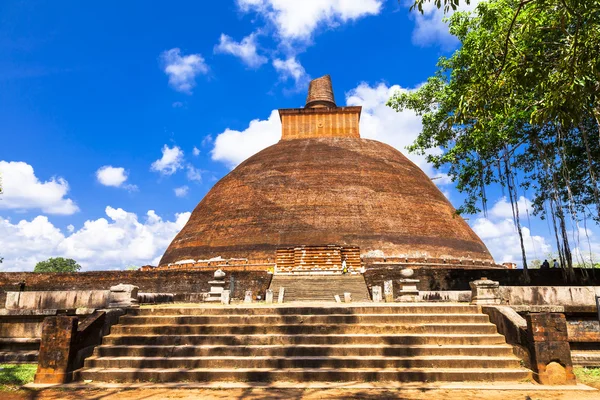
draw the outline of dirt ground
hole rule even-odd
[[[170,399],[237,399],[241,400],[268,399],[312,400],[317,399],[385,399],[430,400],[440,399],[449,400],[465,400],[474,399],[497,400],[600,400],[600,395],[598,391],[571,390],[567,391],[555,390],[482,390],[432,389],[351,389],[261,389],[249,388],[247,389],[117,389],[44,390],[38,391],[22,390],[17,393],[2,393],[3,400],[33,400],[92,399],[103,400],[114,399],[125,400],[142,399],[147,400]]]

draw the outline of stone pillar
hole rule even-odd
[[[230,291],[228,290],[223,290],[221,293],[221,303],[226,305],[230,304]]]
[[[138,293],[138,287],[133,285],[125,284],[119,284],[110,288],[110,295],[109,304],[108,308],[139,308]]]
[[[55,384],[66,383],[72,380],[71,362],[74,355],[74,344],[77,332],[78,318],[66,316],[51,316],[44,319],[42,330],[42,335],[39,353],[37,371],[33,382],[41,384]]]
[[[528,340],[529,342],[532,361],[532,368],[534,372],[534,377],[539,383],[547,385],[572,385],[576,384],[576,379],[573,373],[573,369],[565,315],[558,313],[531,313],[526,316]]]
[[[278,303],[280,303],[280,304],[284,302],[284,297],[285,289],[284,287],[280,287],[278,295]]]
[[[271,289],[267,289],[266,291],[265,300],[267,304],[272,304],[273,302],[273,290]]]
[[[345,303],[349,303],[353,301],[352,300],[351,293],[349,292],[345,292],[344,295],[344,301]]]
[[[393,289],[393,281],[391,280],[386,280],[388,281],[384,281],[384,288],[383,286],[384,292],[384,296],[385,302],[394,302]]]
[[[499,288],[499,282],[490,280],[483,276],[480,280],[473,281],[468,284],[470,285],[472,294],[471,299],[471,304],[484,305],[497,305],[501,303],[501,300]]]
[[[245,293],[244,303],[252,303],[253,298],[252,297],[252,292],[251,290],[247,290]]]
[[[396,300],[400,302],[414,302],[418,301],[419,297],[419,293],[417,285],[420,281],[419,279],[413,279],[414,270],[410,268],[405,268],[400,271],[400,273],[403,278],[399,280],[400,288],[397,292],[398,296]]]
[[[372,289],[372,301],[378,303],[378,302],[382,302],[382,297],[381,286],[373,286]]]

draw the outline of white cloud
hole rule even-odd
[[[192,152],[194,156],[199,156],[200,152],[200,148],[199,150],[198,148],[194,146],[193,150]]]
[[[502,197],[495,203],[488,213],[490,217],[501,218],[513,218],[513,210],[511,204],[508,202],[506,197]],[[523,196],[521,196],[515,205],[518,206],[520,218],[524,218],[529,213],[531,213],[532,207],[531,201]]]
[[[183,162],[184,154],[182,150],[178,146],[174,146],[171,148],[165,144],[162,149],[162,157],[151,164],[151,171],[158,172],[163,175],[171,175],[175,173],[179,169],[183,168]]]
[[[32,166],[24,162],[14,162],[0,161],[0,172],[2,180],[2,186],[3,192],[0,196],[0,209],[14,209],[18,210],[39,209],[44,212],[50,214],[55,214],[70,215],[80,210],[71,198],[66,198],[69,188],[68,182],[64,179],[60,177],[52,177],[50,180],[43,182],[38,179],[35,174]]]
[[[251,68],[257,68],[264,64],[269,60],[266,57],[262,56],[257,53],[256,37],[256,33],[252,33],[244,38],[239,42],[234,41],[231,37],[225,34],[221,34],[219,44],[216,45],[214,49],[215,53],[221,53],[230,54],[241,59],[244,64]]]
[[[301,1],[293,0],[237,0],[238,7],[244,12],[256,12],[268,21],[273,24],[278,37],[284,40],[300,40],[309,41],[316,29],[320,27],[333,28],[343,23],[359,19],[366,16],[379,14],[382,4],[382,0],[305,0]]]
[[[518,233],[513,221],[511,206],[504,197],[497,200],[488,213],[487,218],[482,215],[477,216],[471,224],[472,228],[484,242],[492,254],[496,262],[514,262],[522,266],[522,259],[520,243]],[[522,195],[518,202],[521,217],[523,240],[528,261],[535,259],[544,258],[546,254],[552,251],[552,247],[543,236],[537,235],[533,235],[527,226],[523,226],[523,222],[526,221],[526,214],[530,209],[531,201]]]
[[[144,221],[140,221],[136,214],[127,212],[119,208],[106,207],[107,218],[86,221],[81,229],[74,231],[67,229],[70,233],[66,235],[51,223],[46,216],[38,216],[30,221],[24,220],[14,224],[8,219],[0,218],[0,246],[4,260],[2,268],[9,271],[31,271],[37,262],[56,256],[72,258],[79,262],[85,270],[112,269],[122,269],[128,265],[156,264],[173,238],[182,228],[189,218],[190,212],[176,214],[174,221],[164,221],[152,210],[148,211]]]
[[[213,160],[222,162],[233,168],[250,156],[265,148],[278,142],[281,136],[281,124],[278,111],[274,109],[267,120],[260,120],[258,119],[251,121],[248,128],[242,131],[227,129],[216,137],[211,154]]]
[[[184,186],[179,187],[174,189],[174,192],[177,197],[186,197],[189,191],[189,187],[184,185]]]
[[[202,172],[201,170],[194,167],[190,164],[188,164],[186,168],[187,168],[187,179],[191,181],[202,182]]]
[[[356,88],[349,91],[346,95],[346,102],[348,106],[363,106],[360,123],[360,137],[381,141],[394,147],[405,155],[422,169],[428,176],[439,178],[433,181],[438,185],[442,185],[450,183],[447,175],[435,170],[426,160],[426,156],[408,153],[406,146],[412,144],[422,129],[421,118],[409,110],[398,112],[385,105],[394,92],[407,90],[397,85],[388,86],[382,83],[372,86],[362,82]],[[439,153],[441,150],[432,150],[432,153]]]
[[[202,182],[202,172],[201,170],[196,168],[191,165],[187,165],[187,179],[191,181]]]
[[[193,54],[182,56],[180,48],[175,48],[165,51],[161,55],[161,59],[163,63],[164,72],[169,76],[169,84],[177,91],[189,94],[192,94],[192,89],[196,84],[195,79],[197,75],[208,73],[208,67],[205,62],[203,57],[199,54]]]
[[[290,57],[284,60],[278,58],[273,60],[273,65],[279,75],[281,80],[284,81],[291,79],[295,82],[295,86],[297,90],[302,89],[307,86],[310,79],[310,77],[306,72],[303,66],[299,63],[295,57]]]
[[[123,185],[128,178],[128,174],[123,167],[113,167],[108,165],[100,168],[96,171],[96,176],[99,183],[106,186],[117,187],[124,188],[131,191],[137,190],[137,186],[133,185]]]
[[[421,46],[425,46],[433,44],[439,44],[445,48],[451,48],[457,46],[459,42],[456,37],[452,36],[449,32],[448,23],[443,21],[444,17],[452,15],[453,11],[451,9],[448,14],[444,15],[443,6],[440,10],[435,6],[434,1],[423,3],[423,14],[415,10],[411,13],[414,17],[415,25],[412,36],[413,43]],[[468,6],[464,1],[461,1],[457,11],[471,11],[475,9],[477,5],[481,0],[472,0]],[[415,2],[411,1],[406,1],[407,6],[410,6]]]

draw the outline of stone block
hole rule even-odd
[[[38,368],[33,382],[43,384],[57,384],[69,382],[72,378],[72,372],[70,363],[74,354],[74,350],[73,346],[77,332],[78,317],[65,316],[52,316],[45,319],[43,325],[38,361]]]
[[[125,284],[119,284],[110,288],[110,300],[108,308],[139,308],[138,293],[138,287],[133,285]]]
[[[244,303],[252,303],[253,300],[252,291],[248,290],[245,293]]]
[[[393,288],[393,281],[391,280],[387,280],[385,281],[384,282],[384,297],[386,302],[392,302],[394,301]]]
[[[334,300],[335,298],[336,303],[341,303],[341,299],[339,295],[335,294],[337,295],[334,295]]]
[[[266,292],[265,300],[267,304],[272,304],[273,302],[273,290],[269,289],[267,289]]]
[[[564,314],[556,313],[535,313],[526,315],[528,340],[530,344],[530,351],[532,359],[532,368],[534,372],[534,377],[540,384],[555,385],[566,385],[575,384],[576,380],[573,371],[571,355],[567,334],[567,326]]]
[[[230,291],[228,290],[223,290],[225,291],[221,292],[221,303],[226,305],[230,304]]]
[[[344,301],[345,303],[349,303],[352,302],[352,297],[350,292],[345,292],[344,295]]]
[[[486,305],[497,305],[501,303],[501,300],[499,288],[499,282],[490,280],[484,277],[480,279],[469,283],[472,293],[471,300],[471,304]]]
[[[372,289],[372,301],[378,303],[378,302],[382,302],[382,295],[381,286],[373,286]]]

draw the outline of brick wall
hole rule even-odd
[[[446,290],[470,290],[469,283],[482,277],[486,277],[495,281],[499,281],[501,286],[576,286],[580,285],[593,286],[600,286],[600,271],[588,270],[589,280],[585,279],[581,271],[575,271],[575,281],[564,280],[562,269],[537,270],[529,270],[530,282],[525,281],[522,270],[506,269],[463,269],[441,268],[416,268],[414,278],[422,280],[418,285],[419,290],[427,291]],[[369,287],[376,285],[383,286],[384,280],[394,280],[395,284],[397,280],[403,278],[400,274],[401,268],[395,267],[368,268],[365,274],[365,279]]]
[[[188,293],[207,292],[211,289],[208,281],[213,279],[214,270],[206,271],[175,270],[177,271],[102,271],[71,273],[0,273],[0,308],[4,307],[6,296],[5,292],[18,290],[18,285],[20,281],[25,281],[25,290],[29,291],[58,290],[105,290],[120,283],[138,285],[141,292],[176,293]],[[230,278],[234,276],[234,291],[231,297],[243,299],[245,290],[251,290],[255,293],[263,296],[270,283],[271,275],[264,271],[226,271],[226,288],[229,288]]]
[[[359,123],[361,107],[341,107],[337,108],[287,109],[279,110],[282,123],[282,140],[328,137],[348,137],[359,138]]]

